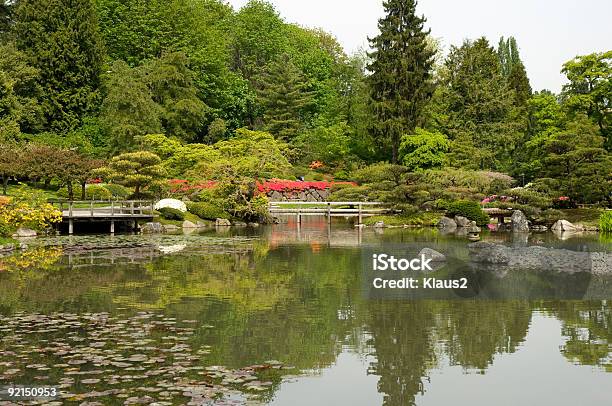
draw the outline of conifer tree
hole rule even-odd
[[[33,66],[39,70],[42,93],[41,103],[51,130],[64,132],[78,126],[83,116],[94,109],[98,101],[98,90],[103,59],[103,46],[98,30],[98,22],[94,5],[92,0],[21,0],[18,4],[15,30],[17,47],[28,56]]]
[[[380,33],[369,41],[373,50],[369,55],[372,60],[367,69],[372,73],[368,79],[370,88],[371,106],[376,119],[372,129],[373,134],[385,155],[390,154],[391,162],[398,163],[401,136],[411,134],[420,123],[423,110],[433,93],[434,88],[431,78],[434,53],[427,41],[429,30],[424,30],[425,17],[416,15],[416,0],[388,0],[383,3],[386,14],[378,23]]]
[[[520,58],[518,45],[514,37],[510,37],[507,39],[501,36],[498,46],[497,52],[500,64],[501,72],[504,77],[509,87],[515,91],[515,104],[518,106],[525,106],[527,101],[532,96],[532,89],[523,63]]]
[[[314,102],[314,94],[307,89],[307,81],[303,74],[293,63],[286,54],[269,64],[259,76],[256,81],[258,100],[264,112],[263,117],[263,128],[279,139],[290,140],[295,137],[307,118],[307,110]]]

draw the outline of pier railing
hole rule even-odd
[[[53,199],[48,202],[60,210],[64,218],[126,218],[149,217],[153,216],[154,208],[154,202],[150,200],[67,200]]]

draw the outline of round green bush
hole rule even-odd
[[[86,194],[86,200],[108,200],[112,198],[111,192],[104,187],[100,185],[87,185],[85,190]]]
[[[206,202],[188,202],[187,207],[189,212],[203,219],[210,220],[215,220],[218,218],[229,218],[228,214],[224,212],[221,208],[213,204]]]
[[[124,199],[131,195],[132,191],[124,186],[117,184],[104,184],[103,187],[110,192],[113,198]]]
[[[183,212],[177,209],[167,207],[158,210],[160,213],[161,217],[167,220],[175,220],[182,221],[186,218]]]
[[[450,217],[458,216],[462,216],[467,218],[472,221],[476,221],[477,225],[482,226],[488,224],[490,220],[489,216],[484,212],[479,203],[473,201],[465,200],[458,200],[460,201],[451,202],[446,204],[447,214]]]

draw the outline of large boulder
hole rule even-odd
[[[446,261],[446,256],[443,254],[433,249],[427,247],[425,248],[424,248],[420,251],[418,257],[423,256],[427,259],[431,259],[432,262],[442,262]]]
[[[566,231],[570,231],[576,232],[574,231],[579,231],[578,227],[577,227],[568,221],[566,220],[558,220],[551,228],[552,231],[558,231],[562,232]]]
[[[375,229],[376,228],[384,228],[385,226],[385,225],[384,221],[379,221],[374,224]]]
[[[227,227],[231,226],[231,224],[230,220],[226,219],[217,218],[215,224],[218,227]]]
[[[512,231],[515,232],[529,232],[529,221],[523,212],[519,210],[513,212],[511,217]]]
[[[471,221],[467,218],[462,216],[455,216],[454,221],[455,221],[457,226],[460,227],[467,227],[471,225]]]
[[[21,238],[36,237],[38,233],[34,230],[26,228],[20,228],[16,230],[16,232],[11,236],[17,238]]]
[[[163,208],[170,208],[178,210],[182,212],[187,212],[187,208],[186,205],[183,201],[175,199],[164,199],[157,202],[154,206],[154,210],[159,210]]]
[[[181,229],[178,226],[170,224],[166,224],[168,225],[164,225],[163,228],[164,232],[173,233],[173,232],[177,232]]]
[[[159,234],[164,232],[164,228],[161,223],[155,222],[145,223],[141,228],[141,232],[145,234]]]
[[[510,262],[510,251],[508,247],[487,242],[477,242],[468,245],[471,261],[478,263],[493,264],[506,264]]]
[[[453,219],[446,217],[442,217],[438,223],[437,226],[438,228],[448,230],[453,230],[457,228],[457,223]]]
[[[182,228],[185,229],[193,229],[198,228],[198,226],[192,222],[187,220],[185,220],[182,224]]]

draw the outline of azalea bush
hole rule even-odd
[[[7,236],[11,234],[17,229],[21,227],[25,227],[40,231],[47,229],[52,225],[62,220],[62,213],[50,204],[46,202],[44,194],[29,191],[22,187],[18,187],[12,197],[4,197],[0,198],[0,234]]]

